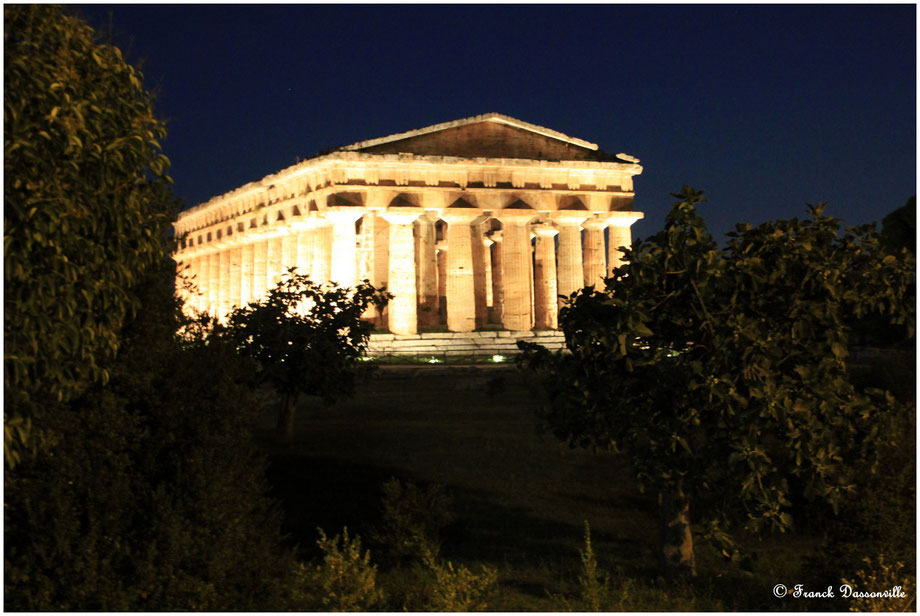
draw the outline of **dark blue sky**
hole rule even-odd
[[[116,41],[133,61],[142,60],[146,84],[157,91],[157,114],[168,119],[169,135],[165,145],[178,195],[193,205],[285,167],[320,150],[487,112],[495,111],[600,144],[604,150],[635,155],[646,169],[636,180],[636,208],[647,213],[633,228],[643,238],[660,229],[675,192],[685,183],[706,190],[710,202],[702,210],[715,236],[720,237],[737,223],[805,215],[805,203],[829,202],[829,213],[854,224],[878,220],[916,193],[916,6],[482,6],[189,6],[93,5],[79,9],[96,28],[112,21]]]

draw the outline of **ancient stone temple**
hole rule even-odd
[[[199,292],[187,294],[187,306],[219,316],[264,295],[291,265],[317,281],[332,281],[348,287],[365,278],[376,286],[385,285],[394,297],[382,314],[368,314],[380,332],[373,343],[384,351],[403,348],[437,349],[451,340],[489,352],[498,338],[509,344],[522,337],[553,336],[560,299],[585,285],[600,285],[621,256],[617,248],[631,242],[630,226],[644,215],[633,210],[633,177],[643,170],[633,156],[603,153],[595,144],[493,112],[354,144],[292,166],[181,213],[174,227],[181,244],[175,256],[182,276],[195,284]]]

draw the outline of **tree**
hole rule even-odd
[[[111,378],[105,386],[95,385],[40,419],[47,444],[45,455],[28,457],[5,476],[5,606],[16,611],[251,611],[288,609],[284,601],[288,576],[296,566],[292,553],[282,548],[281,512],[267,496],[265,455],[254,444],[250,434],[261,405],[254,389],[252,365],[221,337],[208,335],[209,322],[183,320],[174,292],[175,262],[164,258],[159,269],[145,278],[141,289],[142,307],[123,329],[119,355],[110,367]]]
[[[143,88],[141,74],[125,62],[116,46],[98,44],[93,29],[51,5],[8,5],[4,7],[4,222],[5,460],[13,466],[36,442],[30,426],[46,409],[76,397],[90,385],[108,380],[107,368],[119,346],[119,329],[138,305],[135,289],[141,276],[167,252],[166,230],[173,217],[173,204],[168,193],[167,160],[160,152],[159,140],[165,135],[164,124],[153,116],[151,98]]]
[[[660,233],[625,250],[625,264],[616,270],[604,291],[588,287],[573,296],[559,314],[568,352],[552,354],[538,345],[522,344],[525,364],[538,372],[549,399],[544,418],[558,437],[574,446],[598,446],[625,453],[640,487],[659,494],[662,554],[666,565],[674,573],[695,573],[691,520],[701,523],[705,536],[733,558],[740,558],[728,532],[737,520],[753,531],[791,527],[793,503],[799,497],[839,506],[852,491],[857,476],[870,471],[891,435],[887,423],[894,400],[887,392],[855,390],[847,374],[847,318],[882,313],[913,335],[913,259],[906,251],[897,256],[885,254],[872,227],[849,228],[839,237],[839,221],[823,214],[823,205],[810,209],[811,219],[770,222],[757,227],[738,225],[724,251],[719,249],[696,210],[703,195],[685,186]]]
[[[321,285],[312,282],[307,275],[297,273],[292,267],[262,301],[233,311],[228,320],[227,333],[235,342],[241,353],[257,361],[260,381],[271,385],[280,397],[277,433],[279,440],[286,441],[292,438],[296,404],[300,394],[319,396],[328,404],[340,396],[352,394],[359,365],[373,325],[360,317],[372,303],[381,309],[392,296],[381,289],[376,289],[366,280],[351,289],[332,283]]]

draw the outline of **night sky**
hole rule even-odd
[[[675,192],[685,183],[705,190],[710,202],[701,209],[717,238],[737,223],[806,215],[805,203],[829,202],[829,212],[851,225],[878,220],[916,193],[916,6],[522,6],[182,6],[80,6],[79,11],[97,29],[111,22],[115,40],[132,62],[142,61],[146,86],[156,91],[158,115],[168,120],[169,136],[164,145],[177,193],[189,207],[333,147],[493,111],[597,143],[603,150],[638,156],[645,171],[635,181],[635,207],[647,216],[633,227],[635,236],[646,237],[660,229]]]

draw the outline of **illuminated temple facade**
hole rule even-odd
[[[317,281],[333,281],[346,287],[366,279],[376,286],[386,286],[394,297],[383,313],[369,312],[378,331],[408,338],[427,331],[465,333],[480,330],[523,332],[556,329],[559,299],[586,285],[602,285],[604,276],[620,262],[619,246],[631,244],[630,226],[644,215],[633,210],[633,177],[643,171],[635,157],[605,154],[597,145],[494,112],[354,144],[292,166],[220,196],[180,214],[174,228],[181,242],[175,256],[181,275],[197,286],[197,293],[185,291],[187,306],[222,318],[232,309],[263,297],[291,265]]]

